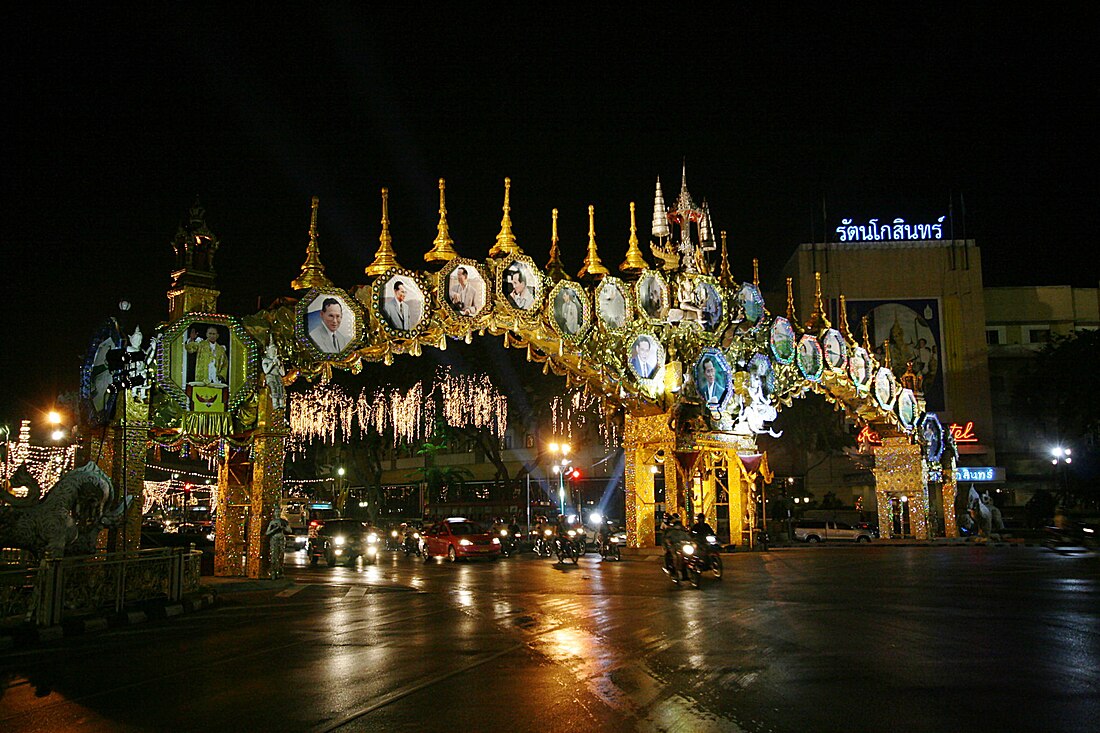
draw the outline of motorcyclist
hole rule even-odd
[[[507,529],[509,537],[512,541],[518,542],[520,537],[521,530],[515,515],[513,515]]]
[[[687,568],[677,561],[680,551],[680,547],[683,543],[692,541],[692,536],[684,527],[678,513],[672,513],[666,512],[662,526],[662,538],[665,549],[665,567],[674,578],[678,573],[687,578]]]
[[[563,547],[573,542],[573,537],[569,537],[569,531],[573,529],[569,519],[566,515],[560,514],[555,525],[555,543],[561,543]]]
[[[698,547],[702,548],[708,557],[714,552],[713,546],[707,539],[708,536],[715,536],[716,533],[706,520],[706,516],[703,512],[696,515],[696,521],[691,528],[691,533]]]
[[[609,520],[605,520],[601,525],[598,531],[597,540],[598,538],[598,547],[601,554],[605,553],[609,547],[611,538],[613,531],[612,522]]]

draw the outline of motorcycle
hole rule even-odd
[[[394,551],[401,549],[402,539],[397,529],[391,529],[387,535],[386,544],[386,549]]]
[[[514,534],[506,529],[500,530],[501,555],[505,557],[510,557],[518,553],[519,549],[519,537],[518,532]]]
[[[543,529],[536,537],[533,547],[535,554],[541,557],[550,557],[553,553],[553,548],[551,542],[551,538],[553,534],[552,530],[548,529]]]
[[[406,557],[414,554],[419,557],[422,553],[420,543],[420,536],[419,532],[409,530],[405,535],[402,547]]]
[[[677,586],[683,580],[688,580],[692,586],[698,588],[704,573],[711,572],[717,580],[722,577],[723,569],[721,558],[717,551],[718,547],[716,536],[710,535],[706,538],[707,547],[703,547],[695,540],[677,542],[674,548],[666,554],[663,570]]]
[[[620,540],[614,535],[609,535],[605,538],[598,539],[598,549],[601,559],[606,560],[621,560]]]
[[[564,564],[566,559],[570,559],[575,565],[578,562],[579,556],[576,544],[576,534],[575,530],[569,530],[566,538],[559,537],[554,540],[554,549],[558,562]]]
[[[1042,542],[1043,546],[1060,553],[1067,553],[1100,549],[1100,532],[1097,527],[1079,522],[1075,522],[1066,527],[1049,526],[1045,528],[1044,536]]]

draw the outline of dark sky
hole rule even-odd
[[[359,283],[378,243],[381,186],[391,190],[392,231],[401,264],[416,267],[436,234],[439,177],[446,178],[450,229],[461,254],[483,258],[499,229],[504,176],[511,176],[514,229],[521,245],[542,264],[549,246],[550,209],[557,206],[567,267],[579,270],[587,239],[587,205],[596,206],[597,239],[606,265],[617,266],[626,248],[629,201],[637,201],[641,237],[647,237],[655,178],[674,197],[684,159],[693,196],[708,199],[717,228],[729,231],[736,277],[748,278],[752,256],[760,257],[763,279],[773,278],[796,246],[835,229],[843,216],[928,222],[954,208],[955,231],[979,240],[987,284],[1097,284],[1096,203],[1097,58],[1087,37],[1093,19],[1042,12],[914,7],[871,14],[825,10],[762,11],[728,3],[717,16],[700,9],[625,7],[613,18],[562,9],[444,17],[437,11],[348,6],[250,5],[248,14],[195,4],[159,4],[150,15],[66,6],[51,15],[5,15],[3,48],[5,209],[3,287],[8,337],[0,354],[0,421],[34,416],[61,390],[75,388],[79,362],[95,327],[127,298],[146,333],[166,315],[172,236],[197,196],[223,246],[217,257],[223,311],[244,315],[289,290],[304,257],[311,195],[320,196],[321,255],[331,278],[344,288]]]

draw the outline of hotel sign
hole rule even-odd
[[[947,217],[941,216],[932,224],[907,224],[902,218],[895,218],[891,223],[881,222],[876,218],[870,219],[867,224],[854,224],[852,219],[845,218],[836,230],[840,242],[912,241],[917,240],[939,240],[943,238],[942,225]]]

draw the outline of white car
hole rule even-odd
[[[826,541],[850,541],[871,543],[873,534],[870,530],[853,527],[847,523],[828,520],[804,520],[799,522],[795,529],[795,539],[810,543],[816,543]]]

